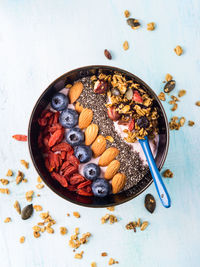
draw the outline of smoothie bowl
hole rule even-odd
[[[161,103],[152,89],[136,76],[126,71],[114,67],[104,66],[89,66],[73,70],[63,75],[53,82],[42,94],[34,107],[29,124],[28,140],[30,153],[35,167],[42,179],[56,194],[71,202],[89,207],[103,207],[120,204],[134,198],[145,190],[153,181],[144,155],[138,140],[148,136],[150,145],[157,167],[161,169],[166,158],[169,142],[169,134],[167,118]]]

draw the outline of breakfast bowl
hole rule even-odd
[[[67,187],[63,187],[57,180],[52,178],[52,174],[46,166],[44,156],[38,144],[38,139],[40,135],[40,126],[38,122],[42,113],[49,107],[53,96],[57,93],[61,91],[69,85],[86,77],[94,77],[100,75],[105,75],[108,77],[116,73],[120,73],[125,78],[134,82],[135,86],[140,85],[140,90],[147,93],[153,101],[153,107],[156,108],[158,114],[157,125],[159,138],[157,140],[156,152],[154,156],[156,164],[159,170],[161,170],[167,155],[169,143],[169,128],[167,118],[163,107],[158,97],[152,89],[138,77],[124,70],[114,67],[98,65],[88,66],[75,69],[64,74],[51,83],[39,98],[34,107],[30,118],[28,132],[28,142],[30,154],[34,165],[39,175],[47,186],[54,192],[61,197],[66,200],[76,204],[88,207],[106,207],[114,205],[119,205],[136,197],[149,187],[153,181],[153,180],[147,165],[146,170],[143,176],[129,187],[125,186],[124,189],[117,192],[115,194],[111,193],[103,197],[92,195],[88,195],[78,194],[74,191],[70,191]],[[130,157],[126,159],[129,164],[135,165],[130,153]],[[137,159],[138,157],[138,152],[134,152]]]

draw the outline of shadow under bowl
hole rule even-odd
[[[159,115],[158,123],[159,131],[159,141],[157,153],[155,160],[159,170],[161,170],[167,155],[169,143],[169,128],[167,118],[163,107],[155,92],[146,84],[140,79],[134,75],[124,70],[115,67],[98,65],[88,66],[75,69],[64,74],[49,85],[39,98],[32,112],[29,123],[28,134],[28,142],[30,154],[34,165],[38,173],[48,187],[61,197],[76,204],[88,207],[106,207],[114,205],[119,205],[136,197],[149,187],[153,181],[153,180],[149,171],[138,184],[126,190],[114,195],[112,194],[104,198],[94,197],[89,197],[81,196],[64,188],[55,180],[50,175],[45,166],[43,157],[38,145],[38,140],[39,130],[38,119],[43,111],[51,101],[52,96],[63,88],[66,84],[71,83],[83,77],[87,76],[98,75],[99,73],[112,74],[117,71],[124,75],[127,79],[131,79],[135,82],[140,84],[143,89],[155,100],[153,104],[157,107]]]

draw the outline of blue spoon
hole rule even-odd
[[[170,197],[165,186],[163,182],[160,174],[153,157],[149,144],[147,136],[145,136],[145,139],[139,139],[139,143],[140,143],[143,150],[148,163],[151,174],[154,181],[155,186],[160,199],[162,203],[165,208],[169,208],[171,206],[171,202]]]

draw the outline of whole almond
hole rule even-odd
[[[80,129],[82,129],[87,128],[90,124],[93,118],[93,111],[91,109],[85,108],[81,111],[79,118],[79,122],[78,124]]]
[[[75,110],[79,113],[81,113],[84,108],[79,102],[76,102],[75,106]]]
[[[106,150],[101,156],[99,160],[99,166],[103,166],[101,167],[109,165],[111,162],[112,161],[114,160],[119,153],[119,150],[118,149],[114,147],[111,147],[107,149]]]
[[[90,124],[87,128],[85,132],[85,145],[89,146],[90,145],[91,145],[96,138],[98,133],[98,125],[94,124]]]
[[[126,177],[125,174],[119,173],[118,173],[113,177],[112,182],[112,190],[113,194],[115,194],[121,191],[124,187],[126,181]]]
[[[100,156],[106,149],[106,141],[105,137],[104,137],[101,135],[99,135],[94,142],[91,147],[92,150],[95,158]]]
[[[73,103],[78,99],[82,92],[83,88],[83,84],[80,82],[75,83],[71,88],[70,88],[68,96],[69,96],[70,101],[71,105]]]
[[[114,177],[114,176],[118,171],[120,167],[120,162],[117,160],[113,160],[108,166],[105,172],[104,177],[104,178],[109,180],[110,179]]]

